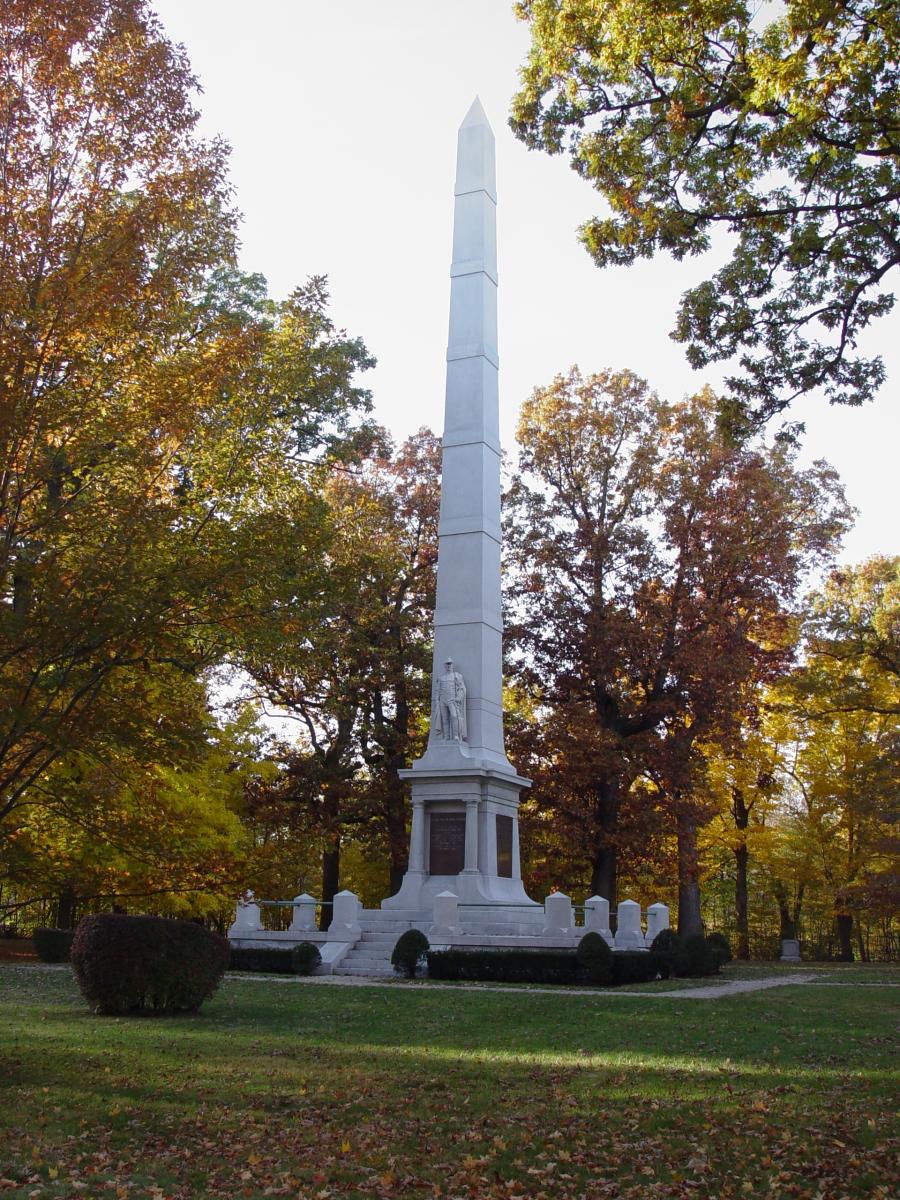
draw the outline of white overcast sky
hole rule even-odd
[[[708,258],[679,264],[663,258],[628,268],[598,271],[576,240],[577,225],[599,210],[599,197],[560,159],[524,149],[507,128],[509,104],[528,45],[528,30],[513,18],[511,0],[165,0],[153,4],[172,40],[184,44],[201,85],[202,132],[223,135],[232,147],[231,176],[244,217],[242,266],[266,275],[272,295],[280,299],[312,273],[329,275],[335,323],[363,337],[379,365],[362,380],[373,389],[376,417],[400,439],[426,423],[441,432],[456,129],[478,93],[497,139],[501,422],[505,447],[512,452],[518,405],[535,388],[576,362],[585,373],[607,367],[634,369],[670,400],[720,378],[716,372],[694,373],[669,335],[680,292],[713,269]],[[841,557],[852,562],[875,552],[900,553],[897,524],[900,352],[900,306],[867,337],[866,349],[884,356],[890,377],[876,401],[863,409],[840,409],[809,398],[792,415],[807,424],[804,458],[825,457],[837,467],[860,516]]]

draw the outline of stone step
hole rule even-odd
[[[363,967],[357,968],[345,966],[342,963],[334,968],[333,974],[337,975],[369,977],[379,977],[384,978],[393,975],[393,970],[389,968],[375,968]]]

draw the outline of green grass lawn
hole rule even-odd
[[[898,1195],[897,1042],[900,988],[847,985],[900,980],[896,972],[858,968],[823,971],[818,982],[714,1000],[447,989],[344,987],[229,979],[197,1017],[104,1019],[88,1013],[67,971],[0,964],[0,1196],[132,1200],[190,1197],[587,1197],[884,1197]]]

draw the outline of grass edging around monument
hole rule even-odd
[[[560,1017],[560,989],[412,987],[275,987],[255,977],[226,981],[198,1015],[144,1020],[93,1017],[77,993],[69,970],[4,965],[0,969],[0,1064],[8,1101],[0,1110],[5,1197],[61,1200],[79,1194],[146,1200],[161,1196],[261,1200],[265,1196],[389,1197],[403,1195],[526,1196],[542,1190],[557,1200],[591,1197],[741,1197],[763,1195],[890,1197],[897,1186],[897,1074],[889,1057],[896,1026],[896,996],[886,989],[828,986],[775,988],[697,1006],[607,992],[570,996]],[[867,968],[843,969],[842,975],[866,980]],[[599,995],[619,995],[617,1005],[597,1007]]]

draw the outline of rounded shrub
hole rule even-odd
[[[33,942],[36,954],[40,961],[47,963],[60,963],[69,961],[71,947],[74,935],[74,931],[70,929],[61,929],[41,927],[35,929],[33,935]]]
[[[194,1012],[214,992],[228,964],[229,949],[227,940],[191,921],[116,914],[100,914],[84,918],[78,925],[71,949],[71,959],[80,991],[94,1012],[113,1015]]]
[[[685,975],[687,971],[687,963],[682,939],[675,930],[668,928],[659,932],[655,937],[651,945],[651,952],[660,955],[665,965],[664,977]]]
[[[321,954],[317,946],[308,942],[304,942],[292,948],[291,955],[295,973],[299,975],[312,975],[321,962]]]
[[[719,967],[719,963],[707,941],[706,937],[701,933],[687,935],[684,940],[684,952],[686,963],[686,974],[693,977],[709,975],[717,973]]]
[[[603,937],[597,931],[588,931],[580,940],[576,950],[576,954],[579,965],[586,973],[591,983],[600,984],[611,982],[612,974],[612,965],[613,951]]]
[[[419,965],[424,962],[429,948],[428,938],[420,931],[416,929],[409,929],[402,934],[395,945],[391,955],[391,962],[396,972],[403,975],[409,979],[415,979]]]
[[[707,944],[718,961],[718,965],[722,966],[732,961],[733,957],[732,949],[729,939],[723,934],[716,931],[707,935]]]

